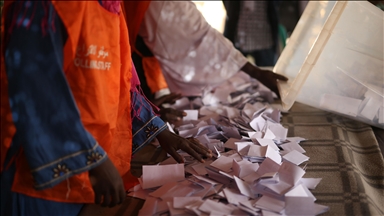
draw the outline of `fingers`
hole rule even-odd
[[[168,149],[164,149],[167,153],[171,155],[178,163],[184,163],[184,160],[182,156],[177,153],[175,149],[171,148],[166,148]]]
[[[288,78],[280,74],[275,73],[274,76],[275,74],[275,78],[283,81],[288,81]]]
[[[167,95],[164,101],[164,103],[168,103],[173,104],[177,101],[176,100],[180,99],[182,96],[181,94],[172,93],[168,95]]]
[[[182,95],[180,94],[173,93],[166,95],[152,101],[155,105],[159,107],[160,106],[165,103],[169,103],[171,104],[176,103],[174,102],[182,97]]]
[[[109,192],[108,191],[104,194],[103,199],[102,206],[105,207],[110,206],[111,202],[111,196]]]
[[[190,146],[192,149],[200,154],[205,156],[209,158],[213,157],[212,156],[212,151],[205,146],[200,143],[197,139],[193,138],[192,139],[188,139],[192,144]]]
[[[118,203],[119,205],[123,203],[126,197],[126,193],[124,187],[124,185],[122,191],[121,189],[119,194],[120,202]]]
[[[101,200],[102,196],[101,193],[95,191],[95,204],[101,204]]]
[[[165,116],[166,120],[167,120],[172,123],[174,122],[181,121],[183,117],[187,115],[187,113],[185,113],[185,112],[172,109],[168,109],[164,112],[166,112]]]
[[[177,122],[182,120],[182,119],[181,117],[170,114],[167,113],[164,120],[169,122],[173,124]]]
[[[121,190],[119,190],[115,192],[112,197],[112,201],[109,206],[110,207],[115,207],[113,206],[117,205],[121,204],[121,200],[120,195]]]
[[[95,193],[95,204],[101,204],[101,206],[106,207],[114,207],[114,206],[122,204],[123,200],[124,201],[126,194],[125,194],[123,186],[121,185],[117,190],[113,189],[111,189],[115,192],[107,191],[103,193]],[[111,194],[112,192],[112,196]],[[102,200],[103,198],[103,202]]]
[[[196,159],[200,162],[204,163],[204,161],[200,155],[201,154],[199,154],[191,147],[195,145],[193,144],[186,139],[184,139],[179,141],[183,142],[181,144],[181,145],[180,149],[187,153]]]
[[[277,79],[284,81],[288,81],[288,78],[280,74],[275,74],[277,75]]]

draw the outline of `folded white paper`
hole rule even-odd
[[[340,96],[341,95],[324,94],[321,99],[320,102],[320,107],[323,108],[340,113],[354,117],[356,117],[357,116],[359,107],[362,101],[362,100],[357,99],[348,97]]]
[[[254,118],[249,124],[253,130],[254,129],[256,131],[262,131],[262,130],[264,127],[266,123],[266,120],[261,116],[257,116],[259,117]]]
[[[165,194],[165,193],[169,193],[167,192],[178,184],[177,182],[170,182],[168,183],[167,183],[163,185],[159,188],[153,192],[152,192],[148,194],[153,197],[159,198]]]
[[[279,151],[279,149],[276,145],[272,139],[256,138],[258,139],[256,139],[258,143],[262,146],[269,146],[276,151]]]
[[[226,141],[228,142],[225,142],[224,147],[227,148],[232,149],[236,149],[237,147],[235,144],[235,142],[239,142],[241,140],[239,139],[231,138]]]
[[[285,205],[285,202],[281,200],[276,199],[266,195],[263,195],[255,204],[257,208],[265,209],[265,210],[277,213],[281,213],[284,209]]]
[[[301,153],[305,153],[306,152],[298,143],[294,142],[289,142],[285,144],[281,144],[280,146],[284,151],[285,152],[281,154],[288,153],[291,151],[295,150]]]
[[[208,199],[203,202],[203,203],[198,209],[201,211],[209,213],[214,212],[219,212],[225,215],[227,215],[231,214],[234,209],[234,208],[229,207],[228,205],[224,205],[224,204],[213,201],[213,200]]]
[[[293,163],[297,165],[299,165],[304,162],[309,160],[309,157],[295,150],[292,151],[287,154],[283,156],[283,160],[284,159]]]
[[[257,163],[252,163],[248,161],[244,160],[238,162],[235,160],[233,160],[233,164],[232,167],[234,175],[242,179],[244,177],[256,172],[259,167],[259,164]]]
[[[192,120],[197,120],[198,118],[198,110],[184,110],[185,113],[187,113],[187,115],[183,117],[183,121]]]
[[[301,178],[299,182],[306,186],[309,189],[315,189],[322,179],[323,178]]]
[[[192,216],[195,214],[188,212],[188,210],[184,209],[184,207],[181,209],[177,209],[173,207],[173,202],[169,201],[167,203],[169,211],[171,216],[178,216],[183,215],[190,216],[188,215]]]
[[[276,137],[273,139],[277,139],[284,140],[287,138],[288,129],[285,128],[281,125],[277,123],[273,123],[269,121],[268,122],[268,127]]]
[[[235,176],[234,177],[235,181],[238,188],[241,193],[242,194],[246,196],[251,198],[255,198],[255,195],[253,194],[251,189],[249,185],[244,181]]]
[[[384,106],[382,106],[379,110],[378,114],[379,116],[379,121],[378,119],[379,124],[384,124]]]
[[[279,172],[277,171],[280,169],[280,165],[281,164],[277,163],[270,158],[266,158],[260,165],[257,171],[258,175],[261,176],[267,173]]]
[[[232,167],[232,163],[233,159],[225,156],[222,156],[216,160],[212,163],[209,165],[225,172],[230,172]]]
[[[233,189],[225,188],[224,187],[223,191],[226,198],[228,202],[233,204],[235,205],[239,205],[239,202],[248,201],[249,198],[246,196],[239,194],[241,193]]]
[[[376,114],[379,110],[379,109],[382,104],[380,101],[378,101],[373,98],[369,98],[368,102],[365,105],[362,109],[359,115],[364,117],[372,121],[374,118]]]
[[[196,173],[199,175],[206,175],[207,173],[206,168],[205,170],[205,165],[201,163],[198,164],[191,167],[196,171]]]
[[[203,200],[199,197],[174,197],[173,200],[173,207],[176,209],[181,209],[188,205],[190,205]]]
[[[261,138],[266,139],[271,139],[271,140],[276,138],[276,137],[270,129],[268,128],[266,131],[265,135]]]
[[[166,183],[170,182],[174,182],[182,180],[184,180],[185,177],[184,172],[184,164],[173,164],[169,165],[147,165],[143,166],[142,184],[142,188],[145,189],[156,187],[163,185]]]

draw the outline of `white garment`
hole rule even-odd
[[[186,96],[200,96],[205,88],[213,87],[218,85],[240,71],[241,67],[245,65],[247,60],[233,45],[229,40],[225,38],[222,34],[210,26],[192,1],[151,1],[140,28],[139,35],[143,37],[144,41],[159,61],[165,78],[172,93],[173,92],[180,93]]]

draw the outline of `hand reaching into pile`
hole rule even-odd
[[[171,132],[167,130],[162,131],[157,137],[158,140],[162,148],[169,154],[179,163],[183,163],[184,161],[183,157],[176,152],[180,149],[192,156],[200,162],[204,162],[202,156],[204,157],[211,158],[212,156],[212,152],[208,148],[204,146],[197,140],[192,138],[188,139],[186,139]]]
[[[277,86],[277,80],[286,81],[288,81],[288,78],[282,75],[273,72],[269,70],[265,70],[261,69],[256,66],[252,64],[248,62],[240,69],[245,72],[252,77],[258,80],[272,91],[275,92],[280,98],[280,95]]]
[[[171,94],[163,96],[157,99],[153,100],[154,105],[155,105],[160,108],[160,116],[163,121],[168,122],[172,124],[176,124],[177,122],[181,121],[183,117],[187,115],[185,112],[173,109],[174,108],[164,108],[163,105],[164,103],[174,104],[176,100],[180,99],[183,96],[180,94],[171,93]]]

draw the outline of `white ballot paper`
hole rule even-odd
[[[298,143],[294,142],[290,141],[292,142],[284,143],[286,144],[281,144],[280,147],[283,148],[283,152],[282,150],[281,152],[283,155],[289,153],[291,151],[295,150],[301,153],[305,153],[306,152]]]
[[[233,149],[237,149],[237,145],[236,147],[235,142],[239,142],[241,140],[239,139],[231,138],[227,140],[224,145],[225,148]]]
[[[251,198],[255,198],[254,194],[253,194],[251,189],[249,185],[244,181],[235,176],[234,177],[235,181],[238,188],[241,193],[242,194],[246,196]]]
[[[205,164],[200,163],[198,164],[192,166],[192,167],[198,175],[206,175],[207,173],[207,172],[205,168]]]
[[[145,189],[156,187],[163,185],[169,182],[174,182],[178,181],[183,180],[185,179],[184,168],[184,164],[172,164],[168,165],[144,165],[142,169],[143,169],[142,182],[142,188]]]
[[[159,188],[153,192],[149,193],[150,196],[154,197],[159,198],[169,191],[171,189],[177,185],[179,183],[175,182],[171,182],[167,183],[163,185]]]
[[[183,209],[175,209],[173,206],[173,202],[169,201],[167,201],[168,208],[170,213],[170,216],[176,216],[183,215],[187,216],[191,215],[191,216],[195,215],[193,213],[189,213],[187,209],[181,208]]]
[[[224,188],[223,191],[226,198],[228,202],[233,204],[235,205],[239,205],[239,202],[248,201],[249,198],[246,196],[242,195],[237,191],[234,189]]]
[[[340,96],[341,95],[324,94],[321,99],[320,103],[320,107],[340,113],[354,117],[356,117],[358,113],[358,109],[362,101],[362,100],[357,99],[348,97]]]
[[[300,137],[287,137],[287,140],[291,142],[300,143],[301,141],[305,141],[307,139]]]
[[[295,186],[297,182],[301,179],[305,172],[303,169],[296,165],[290,162],[283,162],[280,167],[278,171],[279,177],[279,182],[274,184],[268,184],[264,183],[262,184],[278,194],[282,195],[288,191],[293,187]]]
[[[194,213],[196,214],[194,215],[202,215],[204,216],[209,214],[204,214],[203,212],[199,210],[199,208],[203,203],[205,201],[199,200],[201,201],[197,201],[189,205],[185,206],[185,208]]]
[[[258,138],[256,139],[258,143],[262,146],[268,146],[272,147],[275,151],[279,151],[279,149],[272,139],[264,139]]]
[[[252,173],[257,172],[255,171],[259,168],[259,164],[257,163],[252,163],[246,160],[244,160],[237,162],[234,158],[232,167],[234,175],[240,178],[242,178],[251,174]]]
[[[266,121],[261,115],[257,117],[252,120],[249,124],[253,130],[254,129],[256,131],[262,131],[262,130],[264,127],[266,123]]]
[[[187,115],[183,117],[183,121],[192,120],[197,120],[198,118],[198,110],[184,110],[185,113],[187,113]]]
[[[372,121],[374,118],[376,114],[379,110],[379,109],[382,104],[380,101],[378,101],[373,98],[369,98],[367,102],[363,108],[362,109],[359,115],[364,117]]]
[[[301,178],[299,182],[300,183],[302,183],[304,185],[309,189],[315,189],[318,184],[319,184],[322,179],[323,178]]]
[[[283,156],[283,160],[284,159],[293,163],[297,165],[299,165],[304,162],[309,160],[309,157],[295,150],[292,151]]]
[[[268,121],[268,129],[270,129],[272,133],[276,136],[274,139],[279,140],[285,140],[287,137],[288,129],[284,128],[281,124],[275,123]]]
[[[216,202],[212,200],[208,199],[204,201],[204,202],[198,209],[201,211],[209,213],[214,212],[219,212],[225,215],[230,215],[234,209],[234,208],[231,207],[222,203]]]
[[[269,158],[266,158],[260,165],[257,171],[260,177],[261,176],[267,173],[269,173],[278,172],[278,171],[280,168],[280,164],[276,162]]]
[[[256,203],[256,207],[259,208],[274,212],[279,213],[280,213],[284,210],[285,204],[285,202],[281,200],[276,199],[266,195],[263,195]]]
[[[212,163],[209,165],[225,172],[229,172],[231,171],[233,158],[231,158],[224,156],[222,156],[216,160]]]
[[[265,133],[263,137],[263,139],[275,139],[276,137],[270,129],[268,128]]]
[[[316,199],[313,195],[304,185],[300,184],[293,189],[287,193],[285,195],[285,214],[290,215],[317,215],[324,212],[328,210],[328,207],[316,204],[314,202]]]
[[[173,200],[173,207],[176,209],[180,209],[184,208],[184,207],[195,203],[202,200],[201,199],[200,197],[174,197]]]
[[[379,117],[379,124],[384,124],[384,106],[381,106],[378,113]]]

